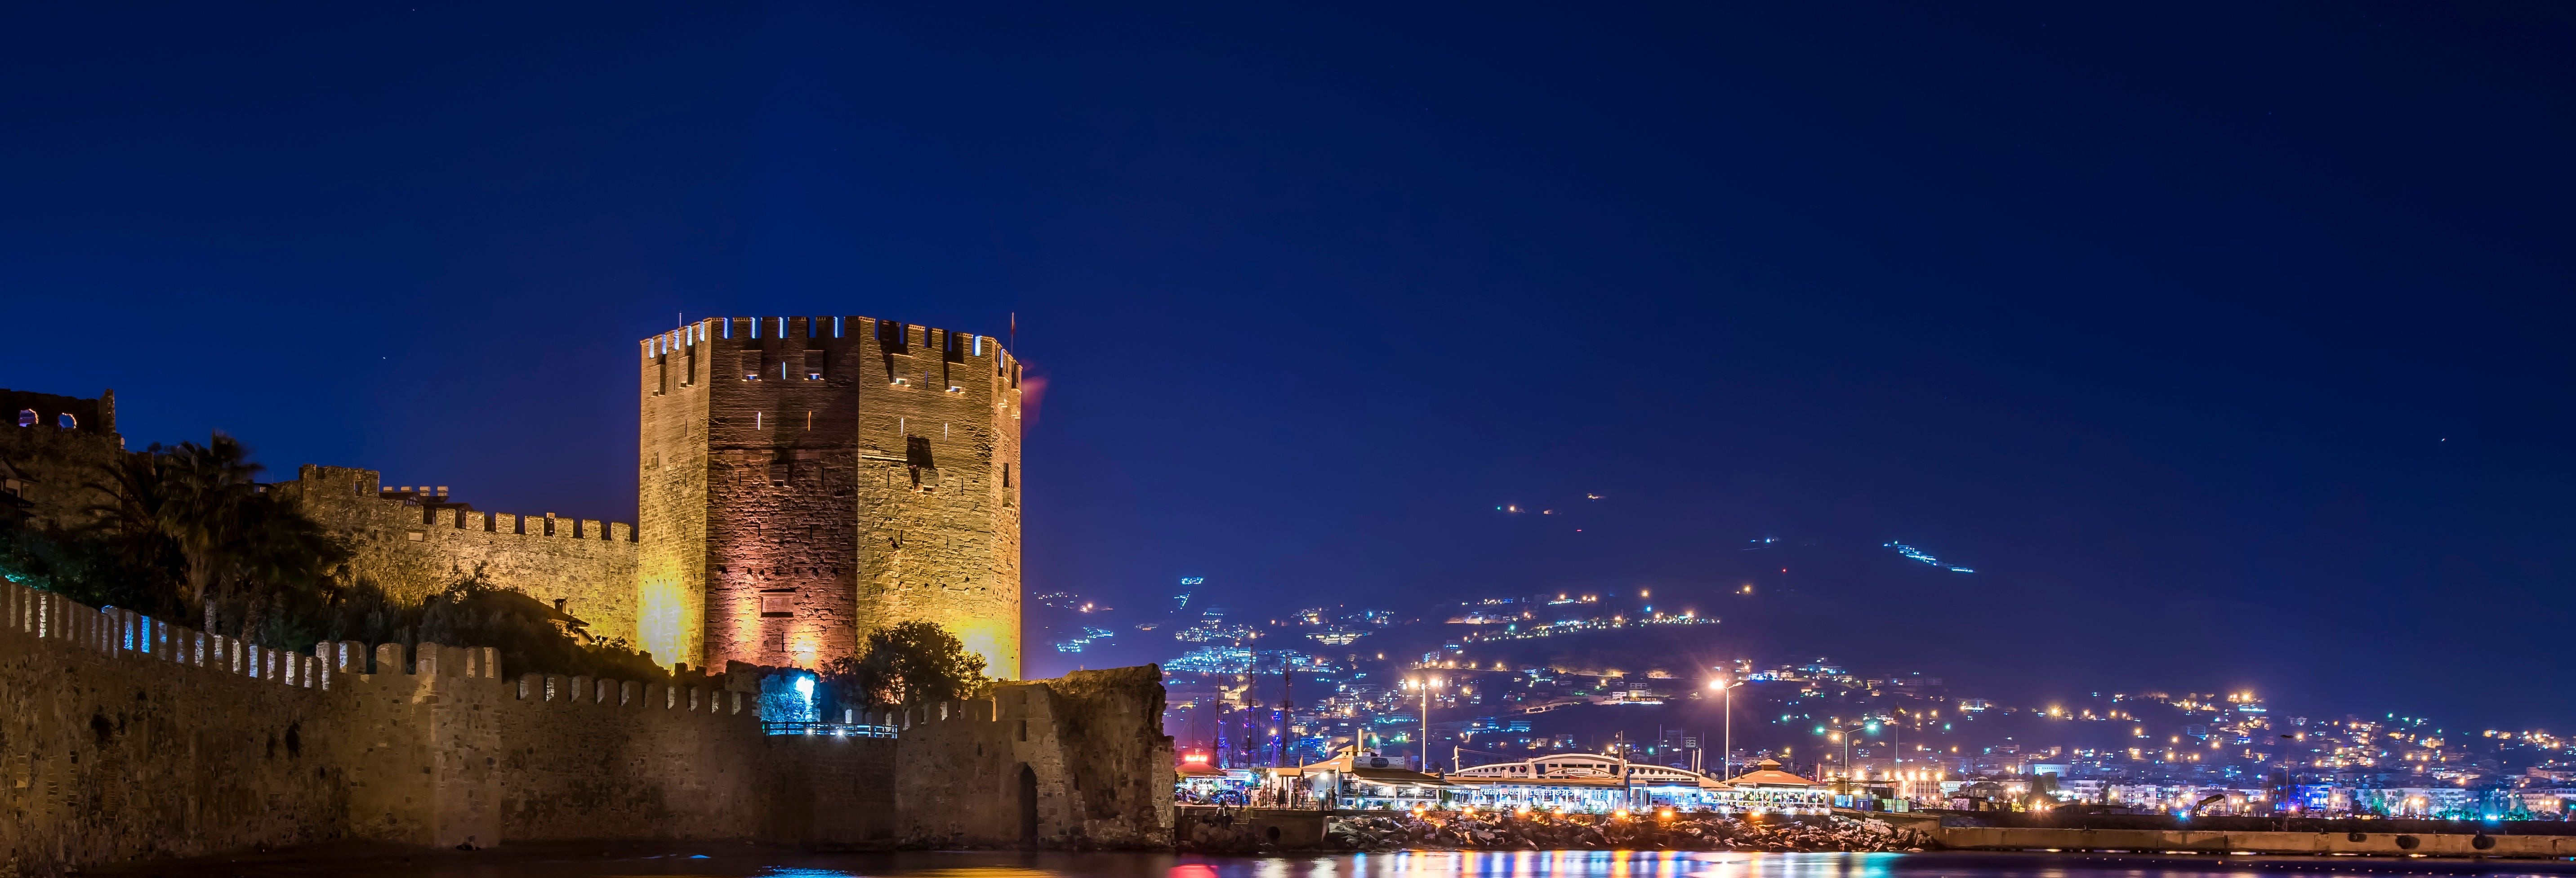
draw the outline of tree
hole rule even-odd
[[[219,604],[238,607],[240,636],[247,642],[270,642],[276,638],[262,636],[271,608],[282,600],[315,598],[330,587],[332,571],[350,554],[317,523],[260,490],[253,480],[262,467],[249,459],[249,450],[233,437],[217,432],[204,446],[188,441],[166,451],[157,446],[121,462],[98,488],[108,501],[92,507],[100,531],[113,535],[130,564],[164,555],[174,545],[183,569],[173,604],[203,613],[205,630],[216,631]]]
[[[232,538],[222,559],[227,563],[228,596],[242,602],[242,638],[258,642],[270,642],[274,639],[256,637],[272,606],[282,601],[311,601],[332,588],[331,571],[348,559],[350,553],[317,524],[297,510],[265,494],[251,494],[241,498],[231,513]]]
[[[184,576],[186,561],[177,542],[167,530],[161,517],[168,487],[165,476],[166,452],[157,442],[144,451],[119,455],[117,462],[85,485],[101,499],[85,509],[93,518],[82,535],[99,539],[129,569],[165,572],[170,581],[153,584],[167,587],[171,600],[178,598],[180,576]]]
[[[409,648],[428,641],[452,646],[487,646],[497,648],[504,673],[548,673],[640,682],[669,682],[671,671],[617,638],[584,642],[558,622],[570,618],[532,597],[489,581],[481,566],[419,602],[399,600],[366,580],[319,595],[285,593],[269,615],[273,641],[298,649],[317,641],[356,640],[367,644],[400,643]]]
[[[983,691],[993,682],[984,676],[986,659],[967,650],[957,638],[935,623],[913,620],[869,633],[860,656],[836,658],[824,664],[818,673],[843,705],[912,705],[969,698]]]
[[[226,572],[225,549],[237,535],[240,516],[247,499],[254,495],[252,479],[262,467],[248,460],[248,450],[234,438],[217,431],[204,447],[188,441],[171,450],[158,468],[160,502],[154,507],[161,527],[177,542],[188,565],[179,600],[184,604],[209,606],[208,630],[214,630],[210,600]]]

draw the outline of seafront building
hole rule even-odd
[[[1756,770],[1726,781],[1689,770],[1633,762],[1599,754],[1558,754],[1477,766],[1439,775],[1407,769],[1404,759],[1346,749],[1331,760],[1273,770],[1263,787],[1278,803],[1360,810],[1465,809],[1601,814],[1659,809],[1730,814],[1823,814],[1833,807],[1835,796],[1826,784],[1780,770],[1779,763],[1766,760]]]

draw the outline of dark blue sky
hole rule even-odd
[[[991,334],[1020,314],[1020,351],[1050,383],[1028,437],[1027,585],[1147,608],[1193,574],[1246,610],[1338,601],[1418,606],[1483,594],[1650,585],[1705,602],[1749,573],[1744,540],[1775,535],[1818,554],[1803,609],[1728,630],[1748,647],[1926,669],[1995,693],[2252,687],[2320,709],[2431,712],[2469,724],[2576,724],[2566,633],[2576,606],[2569,351],[2576,22],[2566,6],[2295,4],[2101,7],[1800,4],[1777,9],[951,6],[915,9],[418,5],[11,8],[0,30],[0,293],[8,304],[0,386],[88,395],[112,385],[133,444],[235,432],[278,471],[308,461],[382,468],[389,483],[444,483],[483,508],[632,519],[633,343],[681,314],[865,313]],[[1883,557],[1895,538],[1978,569],[1946,579]],[[1496,503],[1566,504],[1601,493],[1565,520],[1494,515]]]

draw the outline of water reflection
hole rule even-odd
[[[365,875],[404,878],[778,878],[2301,878],[2387,878],[2447,875],[2547,875],[2576,878],[2576,864],[2490,861],[2096,856],[2075,855],[1602,851],[1435,851],[1241,858],[1141,854],[959,853],[785,854],[764,847],[700,852],[482,852],[469,855],[297,861],[293,859],[155,865],[134,873],[184,878]]]

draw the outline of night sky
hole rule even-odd
[[[1789,5],[1778,9],[964,6],[910,9],[430,3],[285,6],[20,5],[0,14],[0,386],[89,396],[113,386],[129,446],[236,433],[282,478],[305,461],[383,469],[387,484],[444,484],[485,510],[633,519],[634,340],[701,315],[866,314],[998,336],[1018,313],[1018,350],[1047,383],[1027,436],[1026,592],[1075,591],[1140,619],[1162,610],[1181,576],[1208,577],[1202,598],[1252,615],[1334,602],[1431,612],[1472,596],[1648,588],[1723,619],[1707,649],[1930,673],[1991,696],[2252,689],[2307,711],[2428,713],[2462,725],[2575,727],[2569,281],[2576,276],[2576,11],[2502,4]],[[1030,643],[1031,672],[1169,657],[1178,645],[1123,629],[1119,647],[1076,657]],[[1977,572],[1957,575],[1894,556],[1895,539]],[[1765,607],[1720,593],[1760,578]]]

